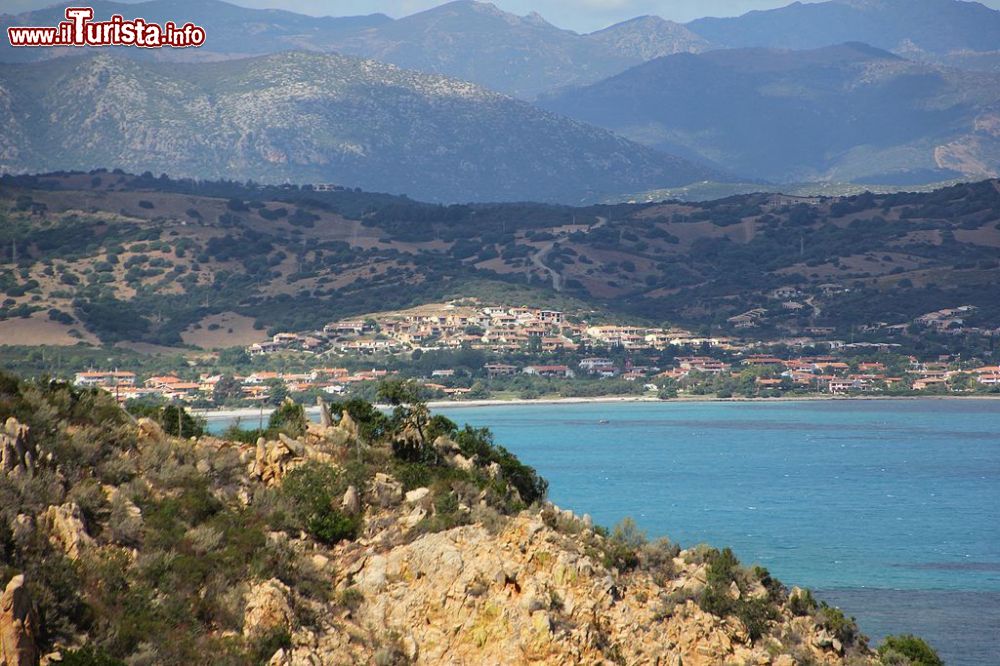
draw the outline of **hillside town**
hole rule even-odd
[[[689,396],[750,397],[813,394],[843,396],[936,393],[980,393],[1000,390],[1000,366],[948,357],[925,359],[894,353],[894,344],[805,339],[782,339],[778,354],[758,342],[724,337],[702,337],[678,328],[658,328],[591,322],[556,310],[461,303],[439,304],[329,323],[320,330],[303,333],[276,333],[270,341],[252,344],[243,351],[253,372],[191,372],[188,367],[169,373],[142,377],[131,371],[88,369],[75,373],[76,385],[104,387],[122,401],[150,399],[201,405],[220,403],[220,392],[231,403],[259,404],[287,395],[349,396],[390,376],[401,376],[419,381],[433,398],[459,400],[522,392],[534,381],[545,382],[528,391],[530,398],[584,384],[590,387],[588,395],[642,395],[665,398]],[[464,362],[419,371],[405,364],[429,352],[456,353],[461,350],[474,350],[482,362],[471,368]],[[280,371],[269,361],[290,357],[303,361],[304,369]],[[954,320],[961,308],[924,317],[932,324]],[[795,348],[815,352],[798,355]]]

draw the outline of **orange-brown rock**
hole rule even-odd
[[[40,628],[37,613],[32,603],[25,585],[24,575],[18,575],[10,580],[0,599],[0,666],[36,666],[39,662],[39,653],[37,639]]]

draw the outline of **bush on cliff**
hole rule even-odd
[[[880,659],[885,666],[943,666],[944,663],[933,648],[923,640],[913,635],[887,636],[877,650]]]
[[[743,569],[731,549],[725,548],[721,551],[711,551],[708,556],[707,582],[699,600],[700,607],[705,611],[721,617],[736,615],[743,623],[751,640],[756,641],[768,633],[770,624],[778,619],[779,612],[772,598],[772,594],[761,575],[766,573],[766,581],[775,584],[765,570],[759,568],[752,572]],[[749,594],[751,582],[765,583],[765,589],[769,593],[767,597],[754,597]]]
[[[347,490],[348,484],[341,473],[333,466],[316,463],[310,463],[288,473],[282,484],[282,492],[290,499],[296,514],[303,528],[318,541],[325,544],[332,545],[342,540],[355,538],[360,526],[359,516],[349,516],[339,509],[342,498]]]
[[[504,477],[518,492],[522,500],[528,505],[545,498],[549,483],[538,474],[534,468],[524,464],[505,448],[494,443],[492,434],[488,429],[466,426],[461,430],[450,433],[466,457],[476,456],[482,465],[487,467],[494,463],[498,464]]]

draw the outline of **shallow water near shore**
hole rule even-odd
[[[652,536],[666,535],[684,547],[702,542],[731,546],[744,563],[763,565],[785,583],[811,587],[858,619],[864,631],[876,639],[888,633],[913,632],[925,636],[952,666],[1000,663],[1000,452],[1000,401],[816,401],[769,403],[611,403],[502,406],[435,410],[460,423],[491,427],[498,441],[549,478],[551,501],[608,526],[630,515]]]

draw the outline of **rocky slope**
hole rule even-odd
[[[405,194],[435,201],[537,200],[569,203],[596,199],[599,195],[680,184],[710,177],[712,171],[624,140],[604,130],[562,118],[471,84],[344,56],[286,53],[265,57],[198,65],[147,64],[109,54],[6,66],[0,72],[0,171],[20,171],[109,166],[202,178],[252,179],[259,182],[317,182]]]
[[[0,415],[7,420],[0,441],[1,580],[7,585],[0,623],[2,665],[50,663],[201,663],[211,653],[215,663],[326,664],[462,663],[797,664],[878,664],[851,621],[799,590],[788,591],[761,569],[744,570],[730,553],[701,547],[683,551],[666,541],[650,544],[627,523],[612,535],[540,499],[545,484],[478,430],[461,430],[406,399],[405,385],[384,392],[398,404],[389,418],[358,402],[324,412],[321,424],[306,424],[299,408],[286,404],[255,444],[200,436],[184,421],[181,440],[164,433],[174,422],[130,421],[107,396],[53,384],[29,385],[6,375],[0,377]]]
[[[610,26],[586,36],[592,41],[605,44],[621,54],[643,62],[668,55],[679,53],[696,53],[708,50],[712,46],[709,42],[680,24],[654,16],[642,16]]]

